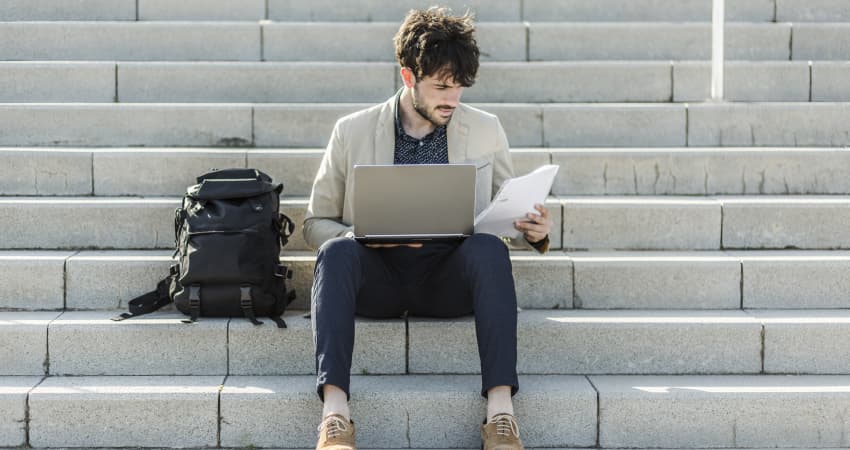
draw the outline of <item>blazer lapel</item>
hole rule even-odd
[[[374,160],[375,164],[390,165],[394,163],[395,139],[395,111],[396,107],[395,96],[392,96],[384,105],[381,109],[376,128],[374,152]]]
[[[465,121],[463,107],[459,106],[455,110],[447,128],[447,133],[448,155],[449,163],[462,163],[468,161],[467,155],[468,135],[468,126]]]

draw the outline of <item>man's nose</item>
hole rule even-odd
[[[460,102],[460,99],[462,91],[461,89],[451,89],[453,90],[448,90],[447,94],[444,98],[443,103],[449,106],[453,107],[457,107]]]

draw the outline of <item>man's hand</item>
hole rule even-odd
[[[412,248],[420,248],[424,245],[421,243],[410,243],[404,244],[382,243],[375,243],[371,244],[366,244],[365,243],[366,247],[378,249],[376,248],[393,248],[397,247],[404,246]]]
[[[549,233],[553,224],[548,209],[541,204],[537,204],[533,206],[541,214],[527,213],[525,219],[514,223],[516,229],[523,232],[526,240],[530,243],[535,243],[544,239]]]

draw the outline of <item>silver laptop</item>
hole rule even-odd
[[[461,239],[473,233],[474,225],[476,168],[472,164],[435,164],[431,165],[358,165],[354,166],[353,205],[353,220],[355,238],[362,242],[401,242]]]

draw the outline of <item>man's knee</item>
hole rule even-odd
[[[472,256],[477,257],[487,257],[492,258],[496,257],[500,258],[502,257],[509,258],[509,250],[503,241],[499,238],[493,235],[484,233],[470,235],[463,243],[462,248]]]
[[[328,258],[332,259],[356,257],[361,245],[353,239],[345,237],[338,237],[329,240],[322,244],[318,251],[317,258],[320,259],[324,259]]]

